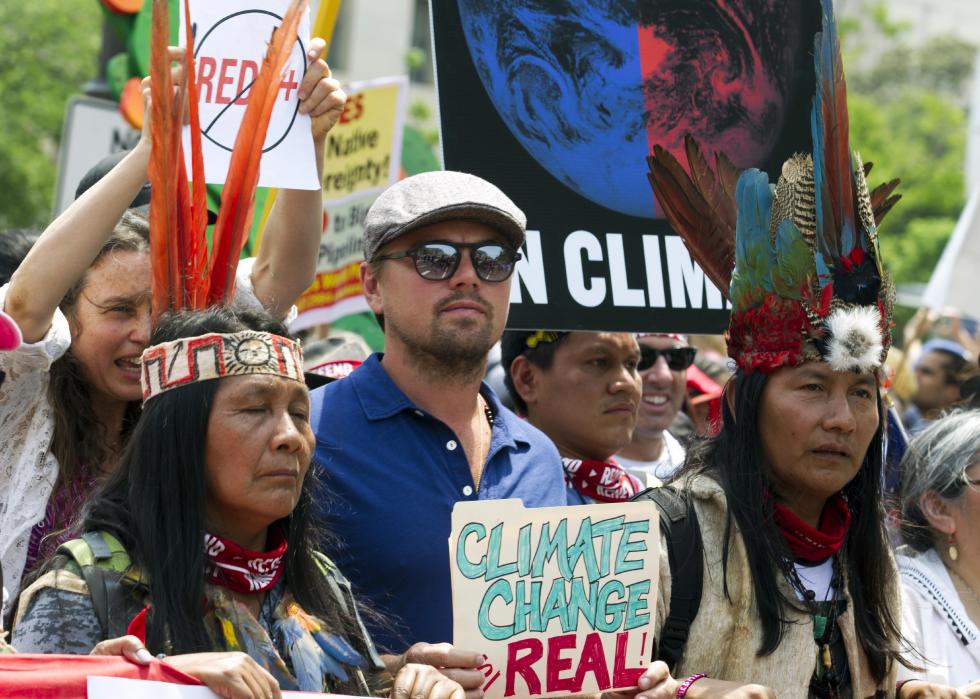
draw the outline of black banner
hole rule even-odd
[[[646,156],[657,142],[682,158],[684,133],[690,132],[708,152],[724,151],[740,167],[763,167],[775,181],[781,162],[794,152],[810,150],[809,111],[813,88],[812,37],[819,24],[819,3],[814,0],[670,0],[551,0],[430,0],[445,168],[475,173],[501,187],[528,215],[528,240],[513,283],[509,328],[719,333],[727,323],[727,305],[659,214],[646,175]]]

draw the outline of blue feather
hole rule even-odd
[[[283,619],[277,621],[275,625],[282,635],[285,647],[288,651],[293,671],[301,691],[323,692],[323,653],[307,632],[294,617],[288,616]]]
[[[754,168],[743,171],[736,185],[737,212],[736,235],[736,272],[732,281],[732,301],[738,307],[753,305],[761,295],[773,291],[770,270],[772,262],[768,230],[773,198],[773,191],[766,173]]]
[[[353,648],[347,640],[340,636],[322,631],[313,634],[313,638],[323,650],[326,653],[340,662],[352,666],[362,668],[366,667],[366,662],[362,656],[357,650]]]

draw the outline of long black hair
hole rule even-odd
[[[769,378],[767,374],[738,372],[725,391],[733,390],[734,413],[727,400],[723,400],[723,426],[718,436],[698,441],[689,452],[685,470],[690,475],[705,474],[718,481],[725,493],[728,507],[723,550],[723,568],[727,595],[727,572],[734,527],[741,532],[752,576],[752,584],[762,627],[762,641],[757,654],[768,655],[777,650],[789,621],[787,608],[803,610],[795,599],[788,599],[778,588],[779,561],[791,559],[791,554],[773,518],[773,501],[764,495],[773,490],[763,466],[763,449],[758,427],[759,409],[763,390]],[[853,516],[844,547],[843,558],[858,639],[868,659],[871,673],[879,683],[887,676],[892,661],[898,660],[901,637],[898,610],[889,603],[889,593],[897,584],[890,574],[889,549],[885,531],[881,489],[883,412],[879,410],[879,424],[858,473],[842,490]]]
[[[138,570],[148,579],[152,607],[147,626],[147,647],[153,652],[168,652],[177,653],[200,652],[214,649],[201,612],[204,595],[204,545],[206,501],[205,468],[205,437],[218,380],[200,382],[165,392],[148,401],[122,455],[119,468],[89,506],[84,523],[85,531],[105,531],[120,539]],[[320,546],[319,533],[311,520],[314,468],[307,470],[299,502],[291,514],[278,522],[287,534],[289,544],[285,562],[285,581],[296,600],[306,611],[322,619],[328,626],[349,638],[356,638],[356,621],[339,609],[313,554]],[[229,333],[250,329],[287,335],[284,327],[264,313],[216,307],[201,312],[172,314],[161,318],[151,338],[151,345],[214,332]]]

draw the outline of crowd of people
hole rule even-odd
[[[453,506],[460,501],[519,498],[527,508],[653,500],[661,510],[661,561],[655,588],[656,650],[638,685],[616,697],[980,697],[980,413],[976,404],[977,348],[963,327],[890,361],[892,291],[883,268],[863,168],[847,172],[857,180],[848,244],[803,233],[806,206],[773,204],[791,188],[750,170],[739,179],[737,247],[727,264],[733,310],[726,343],[669,332],[593,332],[550,328],[506,330],[510,290],[527,225],[523,212],[497,186],[471,174],[445,171],[409,176],[380,195],[364,219],[362,290],[384,333],[385,351],[365,356],[348,340],[314,359],[288,331],[298,297],[312,281],[321,225],[319,192],[282,191],[266,225],[259,256],[239,263],[234,304],[197,311],[174,311],[151,321],[151,255],[144,191],[151,148],[149,129],[132,152],[96,169],[74,203],[44,230],[1,232],[0,323],[18,341],[0,355],[0,529],[5,652],[125,655],[137,663],[166,662],[228,697],[274,697],[284,689],[409,699],[480,699],[484,682],[480,649],[452,646],[453,606],[447,545]],[[345,99],[314,42],[300,109],[313,115],[313,142],[319,153]],[[500,352],[502,395],[486,380],[490,353]],[[670,219],[671,182],[661,177],[654,189]],[[772,270],[753,268],[754,245],[771,254]],[[743,203],[766,201],[772,211],[754,221]],[[691,251],[705,269],[720,269],[712,251]]]

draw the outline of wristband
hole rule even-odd
[[[706,676],[704,673],[697,673],[684,680],[678,687],[676,693],[676,699],[684,699],[688,691],[693,684],[700,679]]]

